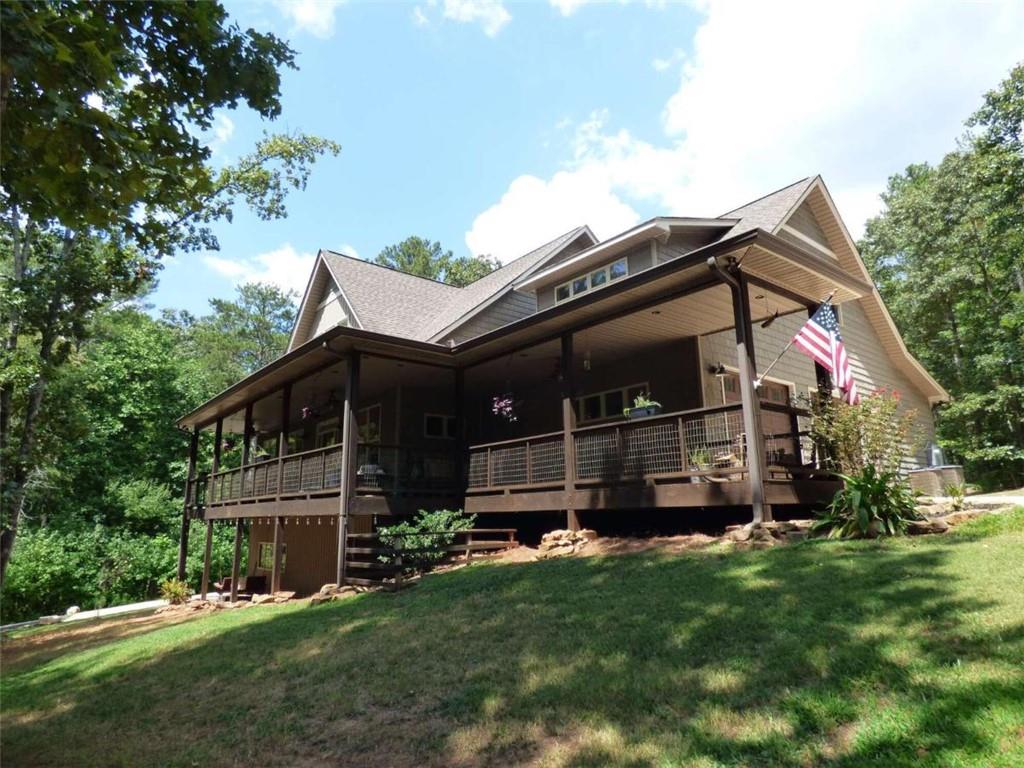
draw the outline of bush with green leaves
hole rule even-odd
[[[812,411],[811,436],[825,458],[825,464],[828,468],[847,475],[861,474],[869,465],[884,473],[898,473],[902,458],[916,449],[917,439],[913,428],[918,415],[915,410],[902,408],[899,391],[880,388],[861,398],[860,402],[854,405],[831,397],[812,396],[810,405]]]
[[[830,538],[856,538],[904,534],[909,522],[920,518],[916,510],[916,494],[896,472],[880,472],[871,464],[855,475],[841,475],[844,487],[836,493],[830,505],[822,512],[812,528],[816,532],[826,532]]]
[[[160,597],[173,605],[184,604],[192,594],[191,590],[186,582],[172,578],[162,582],[160,586]]]
[[[447,555],[445,548],[453,543],[457,532],[472,529],[477,515],[468,515],[459,510],[420,510],[415,517],[392,526],[381,527],[378,531],[379,540],[383,545],[395,549],[395,555],[380,556],[383,562],[394,562],[397,557],[401,557],[402,564],[408,566],[405,570],[426,570],[442,561]]]

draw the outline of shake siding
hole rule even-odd
[[[469,339],[533,314],[537,311],[537,299],[531,294],[518,291],[511,291],[480,312],[463,325],[455,329],[449,336],[459,342]]]
[[[930,406],[925,396],[917,390],[887,356],[859,303],[849,302],[842,305],[842,322],[841,329],[853,372],[862,393],[868,393],[879,387],[894,388],[900,392],[904,409],[912,409],[917,411],[916,435],[912,445],[908,445],[904,468],[909,469],[926,466],[923,445],[935,435]],[[705,401],[707,405],[721,404],[723,400],[718,379],[706,369],[720,362],[735,369],[737,363],[734,330],[729,330],[701,337]],[[765,370],[807,319],[806,313],[800,312],[778,318],[767,330],[755,325],[754,332],[758,372]],[[798,402],[817,386],[812,360],[794,348],[790,348],[771,371],[769,378],[791,383]]]

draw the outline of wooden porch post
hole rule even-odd
[[[177,572],[178,581],[184,581],[186,574],[186,566],[191,517],[190,512],[190,501],[193,506],[197,506],[198,494],[196,470],[199,435],[199,427],[195,426],[191,435],[183,512],[180,533]]]
[[[240,560],[243,532],[243,518],[240,517],[235,520],[235,536],[231,578],[230,601],[237,602],[238,587],[238,583],[240,576]]]
[[[290,413],[292,385],[289,381],[282,390],[282,405],[281,422],[278,445],[277,468],[278,473],[276,494],[279,498],[283,492],[283,475],[284,459],[288,451],[288,436],[290,429]]]
[[[201,599],[206,600],[208,591],[211,563],[213,528],[213,521],[208,519],[206,533],[204,557],[204,563],[201,587]]]
[[[770,506],[765,503],[764,482],[765,465],[764,456],[765,449],[760,414],[759,397],[754,384],[756,373],[756,360],[750,316],[749,299],[746,277],[737,268],[732,275],[736,283],[730,282],[733,305],[743,420],[747,446],[747,460],[753,520],[756,524],[772,520]]]
[[[463,406],[465,395],[465,382],[464,369],[458,367],[454,372],[454,406],[456,458],[456,486],[457,494],[463,498],[463,509],[465,504],[466,478],[466,447],[465,442]]]
[[[211,470],[211,488],[215,490],[214,500],[219,492],[219,487],[220,479],[214,477],[219,470],[222,449],[223,433],[223,421],[222,417],[218,417],[215,427],[214,448],[213,460]]]
[[[567,528],[573,531],[579,530],[580,526],[575,506],[574,495],[576,475],[576,466],[575,445],[573,431],[576,426],[576,414],[573,401],[575,394],[573,355],[573,332],[566,332],[561,335],[561,348],[560,369],[562,381],[562,420],[564,439],[565,482],[564,491],[566,504]]]
[[[343,419],[341,473],[339,493],[339,508],[336,573],[336,584],[344,585],[347,540],[348,520],[355,491],[358,449],[357,413],[359,396],[358,392],[361,363],[361,353],[353,349],[348,355]]]
[[[275,517],[272,570],[271,577],[271,587],[270,592],[274,593],[281,590],[281,585],[282,557],[284,544],[283,537],[283,518],[279,516]]]
[[[253,403],[251,402],[245,406],[244,417],[243,442],[241,462],[241,472],[240,495],[243,499],[246,495],[246,472],[245,467],[249,464],[251,456],[251,450],[250,446],[253,436]]]

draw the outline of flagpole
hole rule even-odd
[[[755,378],[754,383],[754,388],[760,388],[764,379],[777,364],[785,354],[792,346],[796,342],[796,337],[794,336],[769,366],[765,370],[761,375]],[[830,293],[820,304],[825,304],[830,302],[836,291],[834,288]]]

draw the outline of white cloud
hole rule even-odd
[[[532,176],[520,176],[510,186],[499,202],[478,216],[466,236],[466,243],[474,255],[490,255],[506,263],[576,226],[588,223],[599,237],[608,236],[631,225],[638,217],[636,211],[613,194],[601,167],[572,172],[560,172],[548,181]]]
[[[549,4],[560,12],[562,16],[567,17],[572,15],[583,6],[593,4],[599,3],[603,5],[609,4],[610,0],[549,0]],[[666,4],[666,0],[645,0],[644,5],[650,8],[663,8]],[[620,5],[630,4],[633,0],[617,0]]]
[[[662,58],[656,58],[652,60],[651,64],[654,69],[659,72],[664,72],[677,65],[685,60],[685,51],[680,48],[676,48],[669,56]]]
[[[429,20],[421,6],[418,5],[413,8],[412,15],[413,22],[418,26],[426,26],[429,24]]]
[[[590,223],[602,236],[640,220],[634,208],[671,215],[716,215],[805,176],[821,172],[855,238],[861,233],[865,219],[877,212],[887,177],[915,161],[935,161],[952,148],[966,118],[980,103],[983,92],[997,85],[1020,56],[1019,30],[1024,28],[1024,4],[1010,0],[988,4],[955,4],[868,2],[840,5],[810,1],[774,3],[709,0],[698,6],[704,17],[686,51],[678,89],[663,107],[663,136],[652,141],[641,140],[626,129],[611,130],[609,114],[599,110],[577,128],[562,168],[548,180],[526,175],[513,180],[502,199],[478,216],[465,239],[472,252],[518,255],[577,223]],[[524,188],[535,190],[535,200],[522,193]],[[565,7],[574,10],[580,3],[567,0]]]
[[[290,243],[285,243],[280,248],[248,258],[233,259],[208,254],[202,258],[208,268],[231,281],[235,285],[253,282],[269,283],[278,287],[285,291],[294,291],[301,297],[307,284],[315,256],[313,253],[298,253]]]
[[[208,146],[212,153],[216,155],[221,153],[233,135],[235,126],[232,120],[226,114],[218,113],[215,118],[212,126],[207,135],[209,137]]]
[[[504,6],[502,0],[444,0],[443,9],[443,16],[448,19],[465,23],[479,23],[487,36],[494,37],[512,17]]]
[[[334,33],[336,10],[345,0],[275,0],[275,4],[281,13],[292,22],[293,30],[307,32],[322,39],[330,38]]]
[[[362,258],[354,246],[348,243],[344,243],[336,249],[339,253],[356,258]]]

